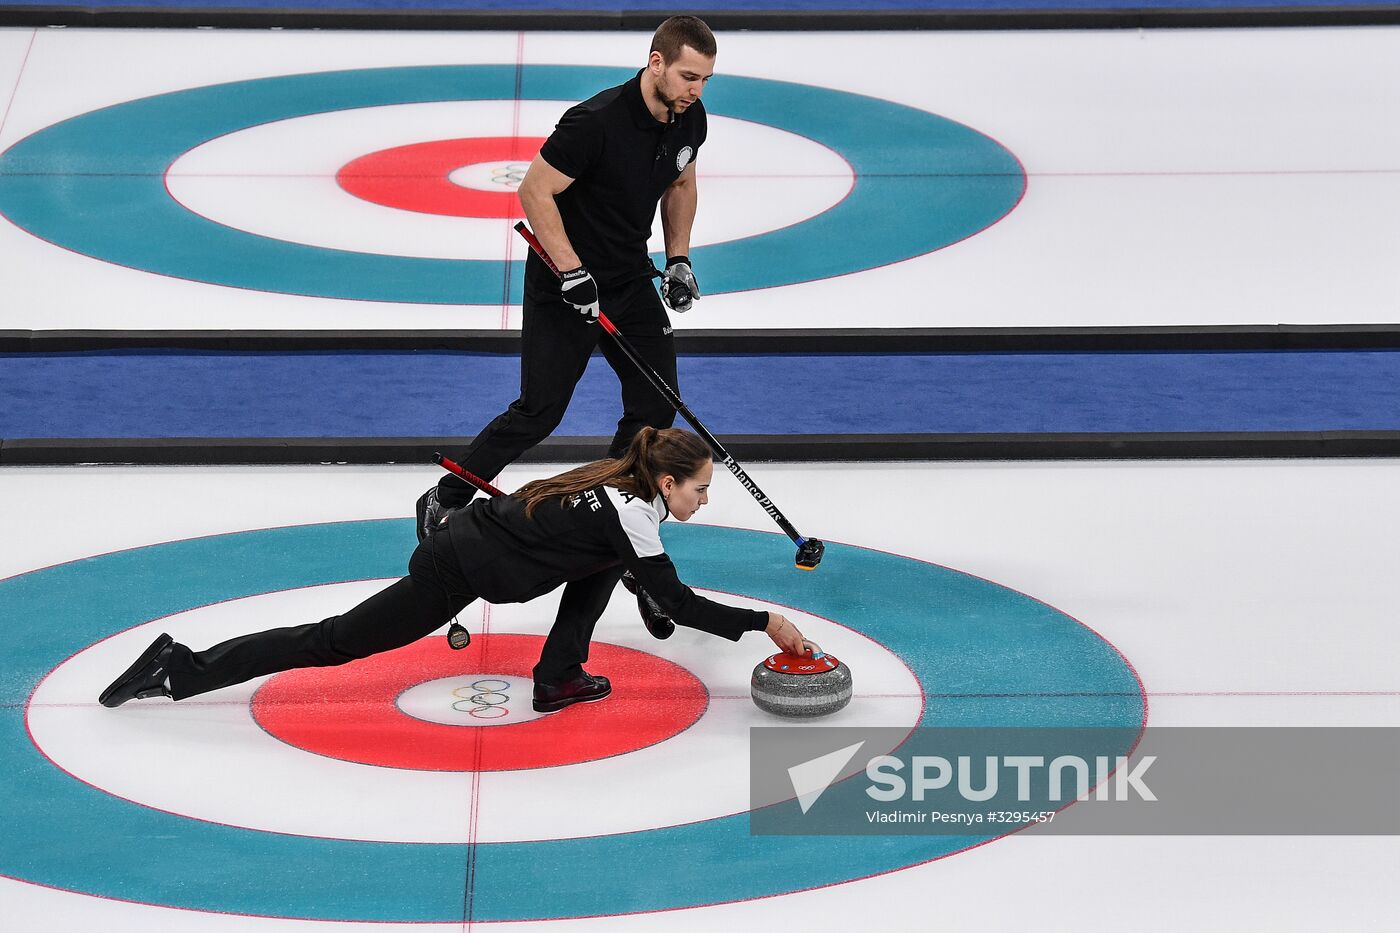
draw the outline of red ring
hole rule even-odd
[[[355,159],[338,171],[336,178],[343,190],[357,197],[383,206],[436,215],[484,218],[517,219],[525,217],[515,191],[490,192],[461,187],[448,179],[451,172],[463,166],[492,161],[531,162],[545,140],[531,137],[483,137],[432,141],[381,150]]]
[[[613,694],[604,701],[576,705],[541,718],[507,726],[477,727],[439,724],[409,717],[394,702],[405,689],[430,680],[462,674],[502,674],[529,678],[545,639],[535,635],[493,634],[477,637],[467,651],[453,651],[438,637],[339,667],[295,669],[272,677],[257,690],[251,703],[254,720],[271,735],[295,747],[328,757],[384,767],[436,771],[497,771],[551,767],[617,756],[663,742],[691,726],[708,707],[708,691],[693,674],[671,661],[633,649],[597,642],[592,643],[588,668],[613,680]]]

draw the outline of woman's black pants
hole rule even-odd
[[[177,643],[169,663],[172,695],[179,700],[289,669],[338,665],[410,644],[440,628],[476,598],[462,574],[447,534],[427,537],[411,554],[408,575],[345,613],[313,623],[270,630],[233,638],[199,653]],[[566,585],[556,620],[533,673],[536,683],[561,683],[581,675],[596,621],[603,612],[621,574],[620,566]]]

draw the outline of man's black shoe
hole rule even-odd
[[[168,672],[168,661],[173,651],[174,640],[167,634],[162,634],[147,648],[129,668],[101,693],[99,701],[104,707],[115,708],[132,699],[171,695],[164,685]]]
[[[580,678],[557,685],[536,683],[534,686],[533,707],[536,712],[553,712],[579,702],[592,702],[604,699],[611,694],[611,686],[608,678],[584,673]]]
[[[623,586],[636,597],[639,613],[648,632],[654,637],[661,640],[669,638],[676,628],[674,622],[645,590],[639,586],[630,571],[625,571],[621,579]]]

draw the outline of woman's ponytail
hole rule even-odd
[[[532,516],[539,504],[550,499],[561,499],[601,484],[610,485],[650,501],[658,495],[661,478],[668,474],[681,481],[693,477],[711,458],[711,450],[697,435],[680,428],[656,429],[645,425],[635,436],[621,457],[593,462],[553,477],[528,483],[512,495],[525,503],[527,515]]]

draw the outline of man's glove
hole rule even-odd
[[[666,268],[662,275],[660,290],[661,297],[666,307],[672,312],[687,312],[692,306],[693,302],[701,297],[697,282],[692,270],[687,256],[668,257]]]
[[[624,587],[636,596],[639,612],[646,628],[655,638],[665,640],[675,631],[675,624],[645,590],[640,587],[632,573],[628,571],[623,574],[621,581]]]
[[[581,266],[577,269],[561,273],[561,293],[563,298],[580,312],[588,323],[596,323],[600,312],[599,295],[596,283],[587,269]]]

